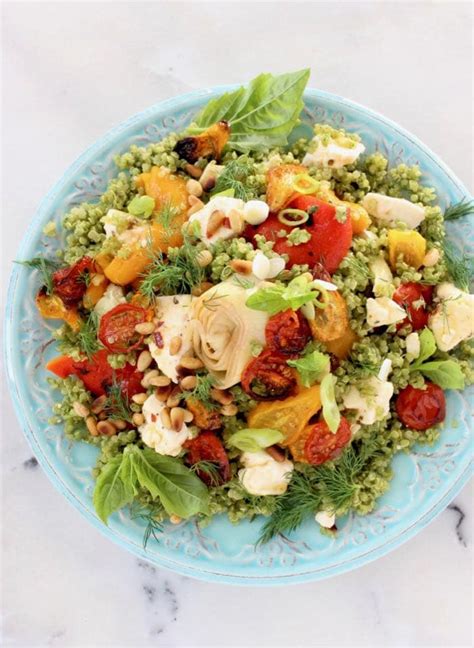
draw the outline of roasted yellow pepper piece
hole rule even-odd
[[[388,233],[388,238],[389,260],[391,267],[395,270],[398,257],[402,255],[404,261],[409,265],[417,269],[422,265],[426,252],[426,241],[423,236],[416,231],[406,231],[391,229]]]

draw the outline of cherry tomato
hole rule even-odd
[[[55,271],[52,275],[54,293],[59,296],[66,306],[71,306],[77,304],[82,298],[87,289],[87,280],[88,274],[94,269],[94,261],[89,257],[85,256],[74,264],[65,268]]]
[[[393,295],[393,300],[408,311],[408,317],[398,324],[397,330],[411,323],[412,330],[417,331],[427,326],[429,316],[429,312],[425,305],[413,305],[422,298],[426,305],[431,305],[433,297],[433,287],[413,282],[409,282],[400,285]]]
[[[197,437],[185,442],[184,446],[188,451],[186,455],[185,460],[188,465],[193,465],[201,461],[208,461],[215,464],[218,472],[217,476],[207,471],[197,470],[197,474],[208,486],[217,486],[229,481],[231,474],[229,460],[227,454],[221,441],[212,431],[204,431]]]
[[[128,304],[119,304],[102,316],[99,327],[98,338],[107,349],[114,353],[127,353],[138,348],[143,343],[143,336],[135,331],[135,326],[146,321],[147,313],[145,309],[139,306]]]
[[[336,218],[336,208],[332,205],[312,196],[299,196],[290,201],[289,207],[306,211],[309,215],[309,220],[301,227],[311,233],[311,238],[308,242],[298,245],[289,245],[287,238],[279,237],[278,233],[283,230],[289,234],[293,227],[282,224],[276,214],[271,214],[263,224],[252,230],[247,228],[243,235],[262,234],[267,240],[275,242],[273,250],[279,254],[286,254],[290,257],[286,267],[291,267],[295,264],[307,264],[311,267],[318,263],[322,265],[327,272],[334,273],[349,250],[352,240],[352,224],[348,213],[345,222],[339,222]]]
[[[269,348],[286,355],[293,355],[301,352],[312,338],[311,331],[307,320],[300,312],[289,309],[289,310],[275,314],[269,319],[265,329],[265,334],[267,346]]]
[[[306,441],[304,448],[304,453],[307,461],[314,465],[319,465],[329,460],[337,458],[343,449],[349,442],[352,436],[350,426],[347,420],[342,417],[337,431],[333,434],[330,430],[325,421],[320,421],[314,425]]]
[[[143,391],[141,384],[143,377],[143,373],[137,371],[133,365],[127,364],[122,368],[114,370],[109,364],[107,360],[109,352],[105,350],[100,350],[91,359],[80,361],[73,361],[72,371],[70,372],[78,376],[82,381],[87,389],[93,394],[97,396],[106,394],[108,390],[114,382],[118,383],[122,386],[122,391],[126,396],[130,398],[134,395]]]
[[[297,385],[296,375],[293,369],[287,365],[287,361],[288,357],[278,353],[271,349],[266,349],[260,355],[249,362],[242,373],[241,382],[243,390],[254,399],[260,401],[268,400],[283,399],[295,393]]]
[[[441,422],[445,419],[446,407],[445,395],[442,389],[436,384],[427,382],[424,389],[418,389],[409,385],[400,392],[397,398],[395,407],[398,417],[406,427],[418,430],[425,430],[436,424]]]

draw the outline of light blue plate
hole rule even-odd
[[[5,334],[7,371],[18,418],[35,455],[57,489],[95,526],[110,539],[141,558],[183,574],[210,581],[254,585],[267,585],[318,580],[353,569],[389,552],[421,530],[455,497],[471,473],[471,452],[469,398],[473,392],[449,392],[447,421],[439,442],[432,448],[421,447],[411,454],[396,456],[394,463],[395,476],[389,492],[380,500],[376,510],[366,517],[350,515],[338,522],[339,532],[334,539],[323,536],[312,519],[288,539],[279,538],[262,547],[254,548],[261,524],[260,520],[233,526],[223,516],[201,531],[191,522],[167,526],[161,542],[150,541],[145,552],[142,546],[144,523],[130,520],[125,511],[112,516],[109,527],[104,526],[95,515],[91,500],[93,481],[90,473],[97,450],[85,444],[70,444],[63,436],[61,427],[48,424],[54,397],[46,382],[45,361],[55,355],[53,344],[45,349],[52,329],[37,313],[34,298],[39,285],[38,274],[16,265],[12,273],[7,305]],[[39,254],[50,254],[59,243],[42,235],[42,226],[52,218],[59,224],[63,214],[76,204],[95,199],[103,192],[109,179],[116,173],[113,162],[114,155],[127,150],[131,144],[144,145],[159,140],[169,132],[181,130],[208,99],[230,88],[220,87],[167,100],[133,117],[111,131],[86,151],[71,167],[43,201],[24,238],[16,259],[28,259]],[[420,163],[427,184],[437,187],[443,207],[469,194],[449,169],[417,139],[392,122],[357,104],[324,92],[307,90],[302,130],[308,130],[308,124],[321,121],[358,132],[370,152],[380,150],[392,163]],[[474,245],[467,221],[449,225],[450,235],[460,248]]]

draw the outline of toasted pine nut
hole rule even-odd
[[[207,237],[210,237],[218,231],[218,230],[223,224],[227,216],[220,210],[214,210],[211,214],[208,220],[206,233]]]
[[[252,270],[252,262],[247,260],[239,259],[234,259],[229,262],[229,266],[234,270],[234,272],[246,275],[251,274]]]
[[[153,322],[145,322],[137,324],[134,328],[134,330],[138,333],[142,335],[148,335],[154,332],[155,328],[155,323]]]
[[[169,345],[169,351],[170,355],[175,355],[180,351],[182,344],[182,338],[179,336],[175,336],[170,340]]]
[[[276,461],[281,463],[285,460],[285,456],[284,454],[277,446],[273,445],[273,446],[268,447],[265,449],[267,453],[268,454]]]
[[[138,426],[142,425],[145,421],[143,414],[139,413],[134,413],[132,417],[132,421],[134,425],[138,427]]]
[[[209,282],[204,281],[199,284],[200,285],[194,286],[191,290],[191,294],[194,296],[199,296],[206,292],[208,290],[213,287],[213,284]]]
[[[201,368],[204,366],[202,362],[199,358],[188,356],[183,356],[180,360],[180,367],[191,370],[196,370]]]
[[[200,267],[205,267],[209,265],[212,261],[213,259],[212,253],[208,250],[203,250],[198,253],[198,254],[196,258],[197,262]]]
[[[82,403],[78,402],[80,401],[75,401],[73,404],[73,408],[76,414],[81,417],[85,418],[88,416],[90,412],[88,407]]]
[[[150,352],[147,350],[143,350],[138,357],[137,362],[137,370],[141,372],[145,371],[150,365],[152,361],[152,357]]]
[[[92,436],[97,436],[98,434],[97,424],[95,418],[92,416],[90,416],[86,418],[86,426],[89,432]]]
[[[200,200],[199,203],[195,204],[191,207],[189,208],[187,212],[187,216],[189,217],[201,210],[204,205]],[[188,225],[186,222],[184,226],[183,224],[183,229],[186,225],[186,231],[189,231],[190,227],[191,224],[192,227],[192,223]]]
[[[160,387],[155,390],[155,395],[157,399],[161,402],[166,402],[172,390],[171,385],[170,385],[166,387]]]
[[[231,393],[224,390],[220,390],[216,388],[211,388],[211,394],[212,398],[222,405],[228,405],[233,402],[233,397]]]
[[[170,380],[167,376],[156,376],[158,377],[154,377],[149,380],[149,384],[150,386],[161,387],[165,387],[169,385],[171,381]]]
[[[423,265],[426,267],[431,267],[435,266],[438,262],[440,258],[440,253],[438,249],[437,248],[433,248],[427,252],[423,260]]]
[[[104,421],[100,421],[97,425],[97,430],[100,435],[108,436],[112,436],[116,434],[116,429],[114,425],[108,420],[102,420]]]
[[[105,411],[101,411],[98,415],[98,419],[100,420],[104,420],[108,418],[107,413]]]
[[[186,186],[187,193],[194,196],[199,197],[203,194],[203,189],[201,185],[198,181],[194,179],[191,179],[187,181]]]
[[[203,172],[202,169],[194,165],[188,163],[188,164],[185,165],[185,171],[192,177],[197,179],[200,178]]]
[[[166,402],[168,407],[170,408],[177,407],[179,404],[181,400],[181,391],[179,387],[175,387],[169,395]]]
[[[167,428],[171,428],[172,427],[170,415],[170,410],[166,407],[161,410],[160,415],[161,420],[163,425]]]
[[[186,423],[190,423],[194,419],[194,415],[191,411],[184,409],[184,422]]]
[[[103,410],[105,406],[107,401],[107,397],[104,395],[97,397],[92,403],[91,408],[92,413],[97,414]]]
[[[231,403],[223,406],[220,411],[224,416],[232,416],[236,415],[238,411],[238,407],[234,404]]]
[[[174,514],[172,514],[169,519],[171,523],[175,525],[179,524],[182,520],[180,517]]]
[[[230,222],[231,229],[236,233],[241,233],[244,228],[245,222],[241,213],[234,209],[232,209],[229,213],[228,217]]]
[[[197,383],[197,379],[196,376],[191,375],[185,377],[181,379],[180,384],[183,389],[188,390],[192,390],[196,387]]]
[[[148,394],[144,392],[132,396],[132,401],[137,404],[141,405],[147,400],[148,396]]]
[[[200,209],[201,208],[205,205],[204,204],[197,196],[193,195],[189,195],[188,198],[188,204],[192,207],[199,205]]]
[[[127,426],[127,422],[123,420],[119,419],[111,419],[110,421],[114,427],[118,430],[125,430]]]
[[[171,426],[176,432],[180,432],[181,429],[184,423],[184,409],[180,407],[175,407],[171,409],[170,414]]]
[[[159,374],[158,370],[154,369],[147,372],[141,382],[141,385],[146,388],[150,386],[150,380],[158,376]]]

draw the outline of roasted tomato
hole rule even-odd
[[[347,306],[345,301],[341,294],[337,291],[326,291],[326,308],[316,308],[314,318],[308,321],[312,334],[315,339],[324,343],[330,342],[339,338],[349,333],[350,328]]]
[[[293,355],[301,352],[312,338],[311,332],[307,320],[300,312],[289,309],[289,310],[276,314],[269,319],[265,329],[266,344],[268,348],[287,355]]]
[[[191,163],[195,162],[202,157],[211,157],[219,161],[223,149],[227,142],[231,131],[229,124],[225,121],[220,121],[209,127],[201,134],[184,138],[178,141],[174,149],[180,157]]]
[[[81,300],[87,289],[88,281],[88,275],[94,270],[94,261],[89,257],[85,256],[73,265],[56,271],[52,274],[54,293],[59,296],[66,306],[76,305]]]
[[[215,474],[209,471],[197,470],[197,476],[209,486],[217,486],[229,481],[231,474],[229,460],[223,445],[219,438],[212,431],[204,431],[197,437],[185,442],[184,447],[188,452],[185,457],[185,462],[191,466],[201,461],[211,462],[215,465],[217,470]]]
[[[139,324],[145,323],[147,319],[147,311],[142,307],[130,304],[119,304],[102,316],[99,328],[98,337],[102,344],[113,353],[127,353],[138,348],[143,343],[143,335],[136,332],[135,327]]]
[[[222,427],[222,418],[218,411],[208,409],[202,402],[195,398],[187,398],[187,407],[194,417],[193,424],[202,429],[215,430]]]
[[[433,295],[433,287],[413,282],[409,282],[400,285],[394,293],[393,300],[408,311],[408,317],[398,324],[397,328],[399,329],[411,323],[412,330],[417,331],[427,326],[430,311],[426,308],[432,303]]]
[[[283,399],[295,393],[297,385],[297,378],[294,370],[288,366],[287,362],[288,356],[285,356],[271,349],[266,349],[260,355],[249,362],[242,373],[241,382],[243,390],[254,399],[259,401],[279,399]]]
[[[310,464],[319,465],[329,460],[337,458],[343,449],[349,442],[352,436],[350,426],[347,420],[342,417],[341,422],[335,434],[331,432],[325,421],[321,421],[313,425],[305,443],[304,450],[305,458]]]
[[[406,427],[421,431],[427,429],[436,424],[441,422],[445,419],[446,407],[445,395],[441,388],[433,383],[426,383],[425,389],[418,389],[409,385],[400,392],[397,398],[395,407],[398,417]]]

